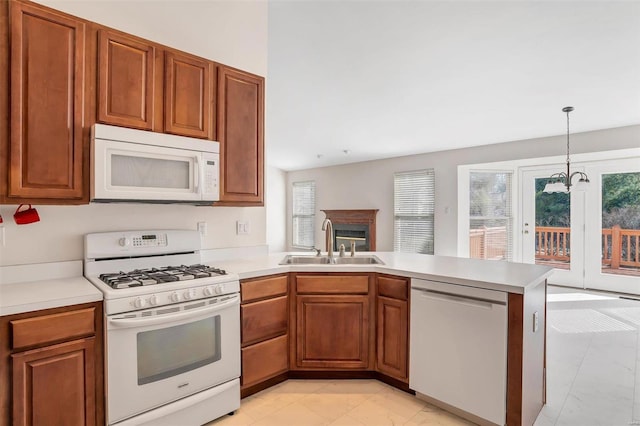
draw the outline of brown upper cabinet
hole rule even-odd
[[[103,123],[134,128],[207,139],[214,139],[215,107],[215,63],[186,53],[168,49],[142,39],[106,29],[99,29],[98,34],[98,121]]]
[[[215,82],[214,75],[215,63],[186,54],[167,51],[165,55],[165,113],[164,128],[166,132],[181,135],[209,139],[213,139],[214,119],[214,96]]]
[[[264,205],[264,78],[220,65],[218,73],[218,129],[217,136],[220,142],[221,172],[220,205]]]
[[[0,1],[0,59],[10,67],[0,67],[0,123],[0,203],[79,204],[88,202],[90,177],[89,162],[91,126],[96,122],[118,126],[220,141],[221,168],[219,205],[236,206],[264,206],[264,78],[232,68],[88,21],[24,0]]]
[[[146,130],[161,130],[161,126],[154,122],[154,112],[157,101],[162,99],[161,87],[155,84],[157,47],[141,39],[102,29],[98,33],[98,82],[97,117],[98,121],[103,123]]]
[[[5,200],[11,203],[13,197],[20,199],[37,199],[51,202],[62,199],[81,200],[85,194],[84,177],[83,120],[85,72],[85,24],[81,21],[29,3],[9,2],[10,24],[10,134],[8,150],[8,177]]]

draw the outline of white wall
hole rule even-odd
[[[268,191],[268,196],[265,200],[266,214],[266,237],[270,252],[275,252],[286,250],[286,217],[285,213],[286,199],[286,173],[280,169],[273,167],[266,167],[265,174],[266,175],[265,184]]]
[[[326,209],[379,209],[377,220],[377,249],[381,251],[393,250],[393,176],[394,172],[431,168],[435,168],[436,200],[435,223],[435,254],[457,256],[457,223],[458,211],[457,178],[459,165],[483,163],[553,156],[562,156],[565,152],[566,136],[552,137],[519,141],[469,148],[365,162],[346,165],[289,172],[287,178],[287,218],[291,218],[291,183],[297,181],[316,180],[316,245],[324,249],[320,225],[325,216],[319,210]],[[583,153],[635,148],[640,147],[640,126],[630,126],[570,135],[572,153]],[[291,221],[287,220],[287,246],[291,246]]]
[[[208,222],[208,234],[203,241],[203,248],[240,247],[267,244],[266,207],[201,207],[172,205],[92,204],[81,206],[36,206],[42,220],[38,223],[18,226],[13,221],[12,216],[16,206],[0,206],[0,213],[4,220],[5,244],[0,246],[0,266],[9,265],[83,259],[83,235],[90,232],[121,230],[164,228],[195,229],[198,221]],[[267,76],[267,1],[163,1],[39,0],[40,3],[71,14],[263,76]],[[277,200],[282,198],[284,178],[275,171],[267,176],[266,199],[275,191],[275,201],[267,204],[272,212],[270,215],[277,224]],[[250,235],[235,235],[235,224],[237,220],[250,221]],[[275,237],[276,244],[282,244],[282,238]]]

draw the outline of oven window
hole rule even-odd
[[[122,187],[161,188],[184,189],[190,189],[190,161],[187,159],[163,159],[121,155],[113,154],[111,158],[111,185]]]
[[[138,385],[142,385],[171,377],[203,366],[221,360],[220,333],[220,315],[186,324],[144,332],[137,333],[137,351]]]

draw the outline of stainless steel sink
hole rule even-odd
[[[344,257],[334,256],[332,263],[327,255],[320,256],[294,255],[287,255],[279,264],[283,265],[300,264],[330,264],[347,265],[352,264],[356,265],[379,264],[385,264],[376,256],[370,255],[366,255],[351,257]]]
[[[293,255],[288,255],[278,264],[282,265],[293,264],[330,264],[328,256],[315,256]]]
[[[363,255],[365,256],[347,257],[335,257],[335,264],[384,264],[378,257],[371,255]]]

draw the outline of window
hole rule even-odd
[[[314,227],[315,221],[315,181],[308,181],[304,182],[293,182],[293,208],[292,245],[295,247],[313,247],[315,243]]]
[[[469,257],[474,258],[504,260],[512,260],[513,245],[512,230],[512,172],[501,171],[497,172],[471,172],[469,189],[470,197]]]
[[[394,173],[394,251],[433,254],[434,250],[434,235],[435,181],[433,169]]]

